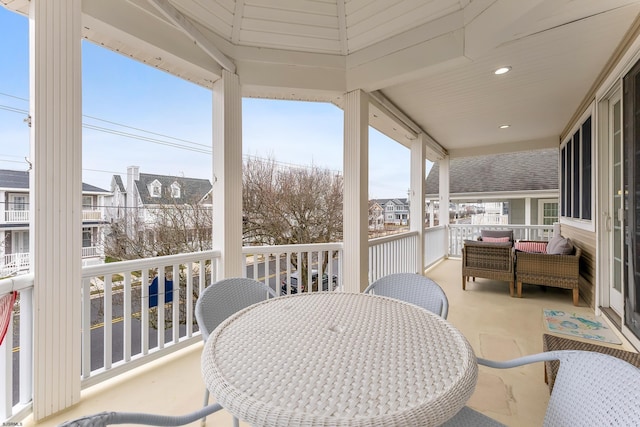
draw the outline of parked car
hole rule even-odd
[[[331,289],[329,286],[329,282],[330,282],[328,274],[324,273],[322,276],[322,290],[325,291],[331,290],[335,290],[337,286],[338,278],[336,274],[332,275],[331,282]],[[298,293],[298,287],[299,277],[298,272],[293,272],[290,277],[291,287],[290,293],[294,294]],[[312,278],[312,290],[317,290],[318,278],[318,270],[311,270]],[[281,282],[281,294],[287,294],[287,287],[288,285],[286,275]],[[307,292],[307,280],[302,285],[302,292]]]

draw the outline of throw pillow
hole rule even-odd
[[[546,253],[550,254],[569,255],[573,253],[574,248],[572,243],[569,238],[565,238],[561,236],[556,236],[551,239],[547,245]]]
[[[484,237],[483,240],[485,242],[500,243],[509,242],[511,238],[507,237]]]
[[[519,242],[516,242],[514,246],[515,249],[525,252],[534,253],[546,253],[547,249],[548,242],[528,241],[523,241]]]
[[[481,230],[481,236],[483,241],[487,241],[486,240],[487,237],[496,238],[508,237],[509,241],[513,241],[513,230]]]

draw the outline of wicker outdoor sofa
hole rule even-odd
[[[517,284],[517,297],[522,298],[522,283],[569,289],[573,291],[573,305],[579,305],[579,266],[581,251],[580,247],[574,247],[570,240],[560,237],[553,242],[533,241],[521,241],[513,243],[511,230],[489,231],[483,231],[483,241],[465,240],[462,251],[462,289],[466,291],[466,283],[471,276],[473,280],[477,277],[509,282],[510,295],[514,297],[516,293],[514,284]],[[550,254],[545,252],[548,244],[559,243],[565,253],[555,253]],[[500,239],[507,241],[496,241]]]
[[[574,247],[572,254],[555,254],[524,252],[520,250],[514,249],[515,257],[515,273],[517,285],[517,296],[522,297],[522,285],[523,283],[540,285],[568,289],[572,289],[573,293],[573,305],[579,306],[579,263],[582,250],[578,247]],[[536,243],[545,243],[543,242],[533,242]]]
[[[462,289],[466,291],[466,283],[470,276],[474,282],[476,277],[509,282],[510,295],[514,297],[514,285],[515,281],[514,268],[513,237],[513,232],[510,230],[506,231],[483,231],[483,235],[485,239],[509,237],[506,242],[465,240],[462,250]]]

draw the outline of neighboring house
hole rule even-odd
[[[368,223],[369,223],[368,227],[370,231],[378,231],[384,229],[384,209],[378,202],[374,200],[369,200]]]
[[[5,276],[28,270],[30,262],[29,251],[29,232],[30,224],[29,201],[29,173],[25,171],[7,170],[2,169],[0,175],[0,276]],[[84,266],[102,262],[103,253],[102,249],[104,222],[104,197],[109,194],[106,190],[88,184],[82,183],[82,257]]]
[[[482,204],[488,208],[492,206],[495,210],[492,214],[488,209],[485,215],[501,216],[508,215],[508,224],[541,225],[550,225],[558,221],[559,180],[558,169],[558,148],[526,151],[471,157],[451,158],[449,167],[450,175],[450,202],[459,204],[463,203]],[[436,162],[429,172],[426,182],[426,202],[438,200],[439,186],[439,164]]]
[[[212,185],[208,179],[203,179],[139,173],[139,166],[129,166],[127,169],[126,184],[120,175],[113,175],[111,186],[111,195],[106,202],[107,207],[107,218],[110,223],[124,221],[128,237],[149,241],[156,241],[162,237],[157,235],[157,223],[168,215],[177,212],[184,214],[180,219],[187,229],[191,227],[195,228],[199,226],[194,216],[194,209],[201,208],[207,211],[207,219],[210,229],[210,220],[212,204],[211,195]],[[211,240],[209,231],[208,240]]]
[[[382,207],[384,211],[384,224],[401,225],[408,225],[409,217],[409,200],[405,198],[403,199],[374,199],[370,201],[375,203]]]

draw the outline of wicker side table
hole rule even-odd
[[[568,350],[578,350],[596,352],[613,356],[623,360],[635,366],[640,368],[640,354],[620,349],[608,347],[560,337],[548,334],[543,334],[543,351]],[[550,393],[552,390],[559,367],[560,362],[557,360],[545,362],[545,382],[549,385]]]

